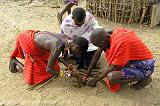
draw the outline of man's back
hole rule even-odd
[[[48,50],[50,50],[57,47],[57,46],[61,46],[62,44],[62,39],[61,41],[57,34],[52,33],[48,32],[39,32],[37,33],[36,34],[34,40],[37,47],[41,49]]]
[[[133,60],[143,60],[152,59],[153,57],[152,53],[151,52],[147,47],[138,37],[133,31],[123,28],[119,28],[115,29],[111,37],[110,43],[111,41],[110,48],[110,49],[108,53],[106,54],[109,62],[109,64],[115,64],[120,66],[126,64],[128,61]]]

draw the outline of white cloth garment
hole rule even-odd
[[[73,38],[79,36],[86,38],[89,42],[89,46],[88,51],[92,51],[97,49],[97,47],[93,45],[90,41],[90,35],[93,29],[99,28],[103,28],[100,26],[99,26],[97,21],[93,15],[88,12],[86,12],[86,16],[85,23],[81,26],[80,27],[76,25],[75,24],[72,18],[72,14],[69,15],[65,17],[65,18],[62,23],[61,28],[61,33],[66,35],[70,37],[71,38]]]

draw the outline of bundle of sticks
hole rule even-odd
[[[81,87],[85,85],[86,85],[86,80],[87,82],[86,75],[85,71],[80,70],[78,69],[78,65],[75,64],[74,60],[70,59],[65,60],[64,58],[59,58],[59,62],[63,63],[66,67],[66,69],[64,71],[64,75],[68,77],[75,77],[77,80],[78,86]]]

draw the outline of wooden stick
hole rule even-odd
[[[106,0],[104,0],[104,5],[103,6],[104,12],[104,16],[106,20],[108,13],[107,15],[108,11],[107,12],[108,8],[107,4],[108,4]]]
[[[39,84],[33,85],[26,89],[29,90],[33,90],[33,89],[37,90],[41,88],[50,82],[54,80],[53,79],[56,77],[54,76],[52,77],[45,82],[41,84]]]
[[[124,7],[126,7],[124,10],[124,18],[123,22],[125,23],[129,22],[127,21],[128,19],[129,14],[128,13],[130,12],[127,12],[131,9],[130,8],[128,1],[127,0],[125,5],[128,5]]]
[[[141,1],[137,1],[138,8],[137,6],[138,9],[136,17],[138,17],[137,19],[137,23],[140,22],[141,14],[142,5]],[[139,16],[137,16],[137,15],[138,15]]]
[[[97,2],[98,7],[97,5],[98,9],[98,11],[100,15],[101,18],[103,18],[103,16],[102,12],[103,14],[102,9],[102,1],[100,0],[99,2],[99,6]]]
[[[120,0],[120,4],[119,9],[118,9],[120,13],[119,14],[118,21],[120,24],[121,18],[122,10],[121,12],[123,5],[122,6],[123,0]]]
[[[94,15],[96,15],[97,17],[95,6],[95,0],[93,0],[93,11]]]
[[[140,28],[142,24],[144,19],[145,14],[147,9],[146,8],[146,2],[147,1],[143,0],[143,8],[142,15],[140,21]]]
[[[123,0],[122,4],[123,4],[122,12],[121,17],[121,23],[123,23],[123,22],[124,17],[123,19],[124,15],[125,4],[125,0]]]
[[[138,12],[139,8],[139,2],[138,4],[136,0],[135,2],[135,9],[137,9],[133,12],[135,12],[135,16],[133,20],[134,23],[137,23],[138,18],[139,16],[138,17],[139,10]]]
[[[56,78],[54,76],[39,86],[34,89],[37,90],[41,88],[50,82],[54,80],[52,79]]]
[[[101,3],[101,10],[102,18],[105,18],[105,15],[104,12],[105,14],[104,9],[104,4],[105,4],[104,0],[102,0]]]
[[[132,0],[132,4],[131,11],[129,18],[128,24],[131,23],[131,22],[133,19],[134,8],[135,4],[135,0]]]
[[[112,16],[111,20],[114,22],[114,7],[115,3],[114,5],[114,0],[112,0],[112,8],[111,9],[112,13],[111,17]]]
[[[117,11],[118,3],[117,5],[118,1],[119,0],[115,0],[115,22],[117,22]]]
[[[89,75],[92,76],[99,75],[103,72],[94,72],[93,74],[93,72]]]
[[[151,11],[151,15],[150,20],[151,20],[150,25],[151,28],[153,28],[155,23],[154,24],[155,20],[155,14],[156,16],[155,12],[156,14],[157,5],[154,4],[152,7]]]
[[[111,21],[111,4],[112,0],[109,0],[109,11],[108,20]]]

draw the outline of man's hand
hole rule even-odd
[[[90,81],[89,80],[88,85],[92,87],[96,87],[97,82],[98,81],[94,79]]]
[[[90,72],[87,71],[85,77],[88,78],[90,76]]]
[[[58,12],[57,17],[59,24],[63,23],[62,22],[62,15],[63,14],[59,13]]]
[[[90,64],[88,68],[87,75],[86,77],[89,77],[90,73],[91,73],[92,69],[96,63],[97,63],[100,58],[101,55],[103,51],[103,49],[99,48],[98,49],[94,54],[92,57]]]

